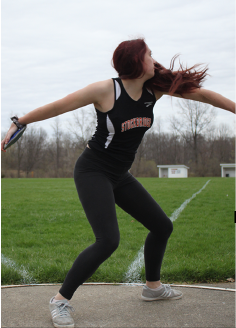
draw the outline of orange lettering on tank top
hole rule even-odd
[[[151,118],[145,118],[147,117],[140,118],[134,118],[130,120],[126,121],[121,124],[121,132],[124,132],[128,130],[136,128],[145,127],[150,128],[151,126],[151,122],[152,122]]]

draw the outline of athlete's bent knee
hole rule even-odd
[[[105,252],[109,255],[110,255],[117,249],[119,245],[120,237],[118,236],[112,236],[111,234],[111,236],[100,239],[97,239],[97,242],[103,246]]]
[[[173,224],[171,220],[170,220],[167,216],[163,225],[159,228],[158,229],[154,234],[160,238],[166,240],[168,239],[173,231]]]
[[[116,238],[108,238],[108,240],[106,240],[107,245],[110,250],[112,253],[118,248],[120,239],[119,237],[114,237]]]

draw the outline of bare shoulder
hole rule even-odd
[[[108,80],[101,81],[90,84],[89,87],[91,90],[92,91],[99,95],[99,94],[103,96],[110,93],[113,89],[113,83],[112,79],[108,79]]]
[[[94,83],[93,86],[94,89],[96,94],[96,99],[94,102],[94,104],[95,108],[104,113],[108,111],[113,107],[114,103],[114,84],[112,79],[108,79],[110,80],[106,80]]]

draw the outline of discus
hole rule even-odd
[[[8,143],[4,145],[4,150],[5,150],[14,144],[23,134],[26,129],[26,126],[25,126],[22,128],[17,130],[11,137]]]

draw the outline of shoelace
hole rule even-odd
[[[59,312],[59,316],[63,317],[68,316],[69,310],[69,309],[73,312],[75,311],[73,307],[69,304],[65,303],[60,303],[59,305],[58,303]]]

